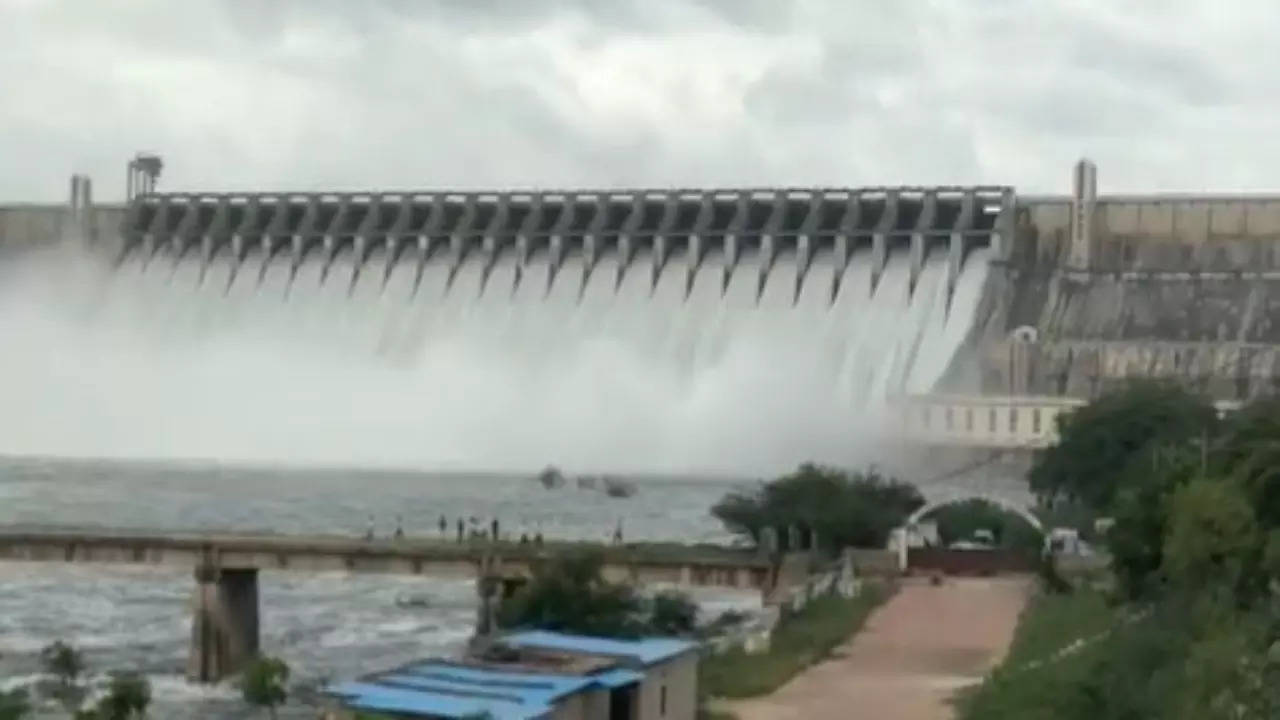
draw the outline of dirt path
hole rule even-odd
[[[1030,586],[1028,579],[950,579],[939,587],[923,581],[908,580],[896,595],[869,618],[865,628],[838,649],[833,658],[802,673],[770,696],[727,705],[742,720],[844,720],[851,717],[888,718],[895,720],[946,720],[953,715],[947,699],[960,687],[980,680],[1003,656],[1011,640]]]

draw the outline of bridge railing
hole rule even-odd
[[[899,439],[914,443],[1000,448],[1044,448],[1058,441],[1058,418],[1087,404],[1088,400],[1074,397],[1052,396],[1005,396],[927,394],[899,396],[890,402],[890,429]],[[1241,408],[1239,401],[1217,401],[1215,406],[1220,416]]]
[[[1009,448],[1044,448],[1057,440],[1057,417],[1084,405],[1086,401],[1076,398],[1029,396],[977,396],[920,395],[899,397],[890,405],[891,428],[903,440],[933,444]]]

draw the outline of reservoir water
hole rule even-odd
[[[550,491],[525,474],[428,475],[386,472],[248,469],[189,464],[76,462],[8,459],[0,461],[0,524],[53,524],[147,528],[268,530],[278,532],[363,534],[371,514],[380,534],[391,534],[399,514],[407,534],[437,536],[439,516],[453,520],[474,515],[484,523],[497,516],[503,533],[540,530],[549,538],[607,540],[620,521],[627,540],[659,539],[719,542],[729,540],[707,509],[736,483],[730,480],[639,478],[635,496],[611,499],[604,491],[580,489],[572,482]],[[183,678],[190,633],[191,570],[175,568],[118,568],[0,562],[0,688],[28,684],[39,670],[38,649],[60,637],[84,649],[92,672],[137,668],[150,676],[157,697],[152,717],[177,720],[248,717],[232,688],[188,686]],[[266,651],[284,656],[294,669],[294,683],[305,686],[430,655],[456,652],[467,639],[475,618],[475,594],[471,581],[376,575],[263,572],[260,581],[263,645]],[[758,607],[759,599],[749,592],[711,591],[698,594],[708,613],[732,607]],[[426,597],[430,607],[404,607],[397,599]],[[314,717],[301,703],[281,717]]]

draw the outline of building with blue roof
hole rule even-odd
[[[529,630],[500,638],[484,653],[459,660],[424,660],[326,687],[325,692],[334,702],[328,716],[337,720],[347,720],[359,713],[381,714],[391,718],[463,718],[488,717],[497,720],[693,720],[696,713],[697,643],[672,638],[612,639]]]
[[[697,649],[697,644],[684,639],[663,637],[632,639],[619,639],[569,634],[547,631],[535,630],[514,633],[504,636],[502,642],[509,646],[519,648],[524,647],[567,652],[595,656],[620,658],[645,667],[664,662]]]
[[[558,652],[617,660],[620,666],[644,674],[634,691],[634,714],[617,716],[635,720],[692,720],[696,717],[698,644],[685,639],[662,637],[631,639],[604,638],[536,630],[513,633],[504,637],[501,641],[511,647],[528,650]],[[614,720],[614,715],[603,715],[598,717]]]

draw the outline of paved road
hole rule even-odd
[[[1012,639],[1017,620],[1029,593],[1029,579],[949,579],[943,586],[932,586],[922,580],[908,581],[894,597],[872,615],[863,631],[851,638],[828,661],[809,669],[770,696],[728,706],[742,720],[845,720],[850,717],[889,718],[896,720],[947,720],[953,716],[949,699],[958,688],[978,681],[1000,661]]]

